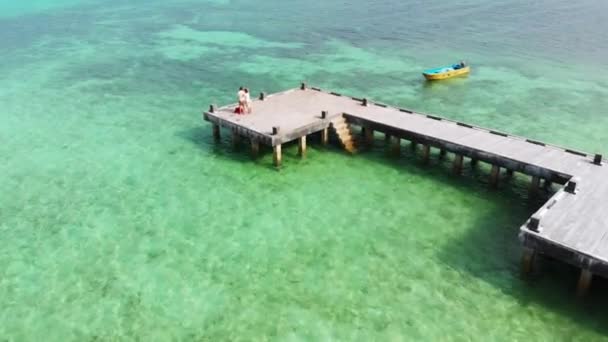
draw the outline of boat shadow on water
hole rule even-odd
[[[463,86],[467,84],[469,80],[469,75],[464,75],[456,77],[439,81],[427,80],[422,80],[422,88],[425,90],[443,89],[447,89],[450,87],[459,86]]]

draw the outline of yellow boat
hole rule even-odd
[[[428,80],[441,80],[455,77],[459,76],[468,75],[470,72],[470,66],[466,65],[463,63],[458,63],[452,65],[438,68],[425,70],[423,73],[424,77]]]

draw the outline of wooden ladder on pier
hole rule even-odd
[[[338,138],[338,139],[346,151],[350,153],[356,153],[355,141],[354,137],[352,133],[350,125],[343,116],[340,115],[331,121],[331,127]]]

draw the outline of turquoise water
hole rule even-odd
[[[607,283],[599,278],[586,301],[573,299],[577,270],[546,259],[533,279],[523,281],[519,276],[520,246],[516,237],[519,225],[543,202],[527,197],[525,176],[504,181],[497,192],[487,189],[488,168],[467,169],[463,177],[450,176],[448,160],[422,165],[413,150],[404,147],[401,158],[387,158],[380,136],[373,150],[350,157],[336,148],[325,149],[313,143],[305,160],[298,159],[296,146],[286,147],[282,171],[273,170],[269,152],[252,161],[245,145],[233,152],[227,140],[214,145],[209,125],[201,121],[201,110],[211,103],[230,103],[239,84],[268,93],[294,87],[302,80],[321,87],[428,112],[591,152],[608,152],[608,30],[606,1],[463,1],[458,3],[398,1],[311,2],[259,1],[0,1],[0,308],[0,340],[74,340],[395,340],[476,340],[591,341],[608,339]],[[422,81],[421,70],[465,59],[474,67],[470,78],[430,84]]]

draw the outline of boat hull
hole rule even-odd
[[[468,75],[470,72],[470,67],[468,66],[464,66],[466,67],[458,69],[448,68],[450,69],[443,72],[434,73],[430,72],[425,72],[423,73],[424,77],[428,80],[442,80],[451,78],[456,77]]]

